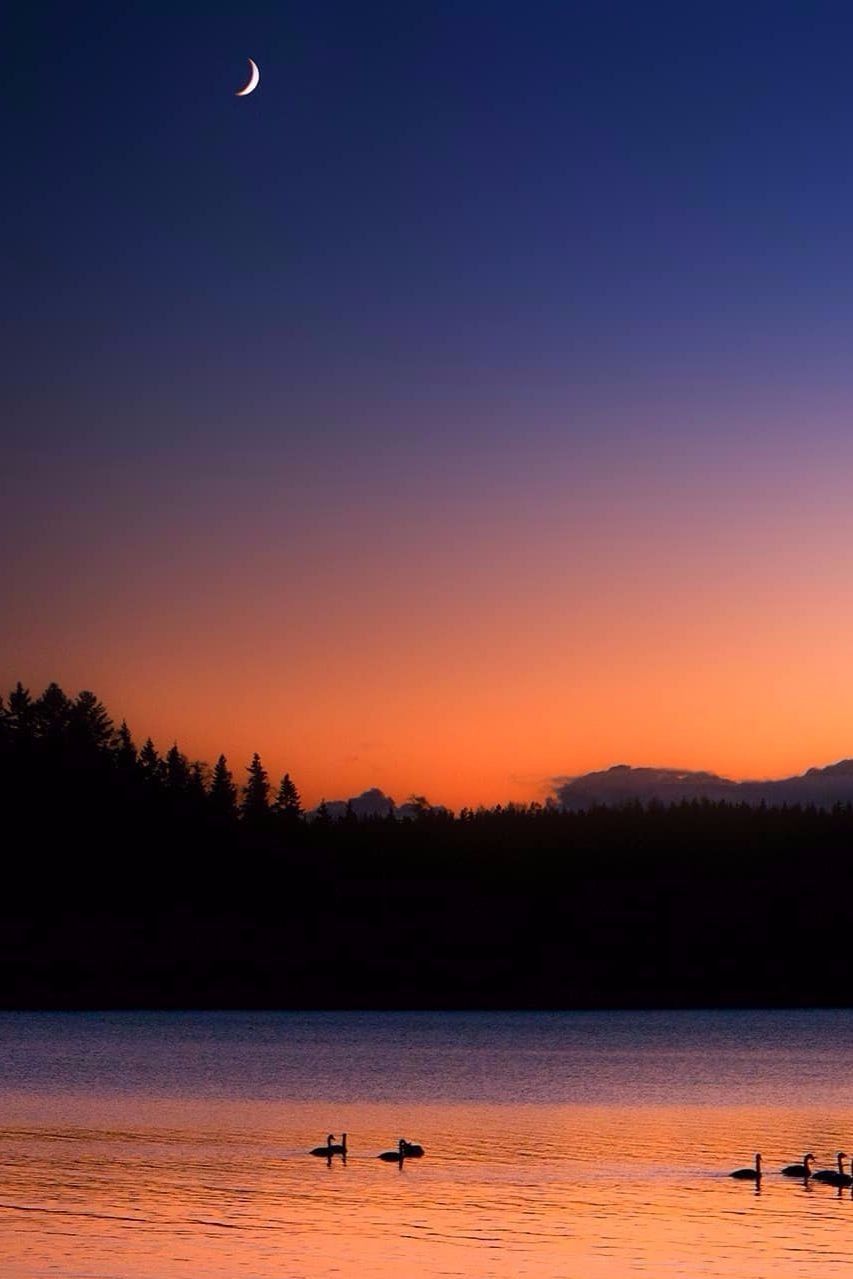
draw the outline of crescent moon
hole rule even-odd
[[[253,60],[250,57],[248,60],[250,71],[249,79],[245,86],[236,92],[235,96],[247,96],[253,92],[259,83],[260,77],[259,69]]]

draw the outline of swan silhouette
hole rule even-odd
[[[802,1164],[793,1164],[782,1168],[781,1174],[788,1177],[794,1177],[808,1179],[812,1176],[812,1165],[815,1161],[814,1155],[810,1153],[804,1155]]]
[[[829,1169],[823,1169],[814,1174],[813,1179],[822,1183],[838,1186],[848,1186],[853,1185],[853,1177],[844,1171],[844,1159],[848,1157],[844,1152],[837,1152],[837,1170]]]
[[[424,1148],[419,1144],[402,1140],[402,1151],[405,1157],[410,1158],[418,1158],[424,1155]]]
[[[402,1164],[406,1156],[405,1148],[406,1144],[403,1138],[400,1138],[397,1149],[383,1152],[378,1155],[378,1159],[388,1162],[396,1162]]]
[[[755,1168],[742,1168],[734,1171],[729,1174],[730,1177],[740,1180],[760,1182],[762,1176],[761,1169],[761,1156],[759,1152],[755,1156]]]
[[[346,1134],[343,1134],[341,1144],[335,1144],[334,1139],[334,1134],[329,1134],[325,1145],[313,1148],[309,1153],[313,1156],[324,1157],[328,1157],[339,1154],[345,1156],[347,1152],[346,1141]]]

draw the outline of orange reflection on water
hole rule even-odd
[[[813,1149],[824,1167],[851,1141],[848,1112],[836,1109],[671,1107],[602,1108],[530,1105],[353,1105],[340,1110],[315,1104],[233,1103],[6,1097],[2,1100],[0,1246],[3,1279],[84,1276],[90,1279],[192,1279],[390,1276],[414,1270],[423,1276],[514,1276],[616,1279],[632,1274],[820,1279],[848,1275],[853,1209],[850,1191],[786,1181],[777,1169]],[[348,1162],[311,1159],[305,1152],[324,1139],[330,1126],[350,1132]],[[402,1135],[425,1144],[426,1156],[398,1168],[375,1159]],[[760,1191],[725,1177],[727,1170],[750,1162],[756,1149],[764,1155],[766,1175]]]

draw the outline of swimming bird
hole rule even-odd
[[[755,1156],[755,1168],[741,1168],[730,1173],[729,1176],[736,1179],[759,1182],[762,1176],[761,1169],[761,1156],[759,1152]]]
[[[401,1138],[398,1143],[398,1149],[380,1153],[377,1157],[381,1160],[388,1162],[397,1162],[402,1164],[406,1156],[405,1151],[405,1141]]]
[[[328,1157],[336,1153],[342,1153],[339,1147],[334,1147],[334,1134],[328,1134],[326,1145],[313,1148],[309,1153],[313,1156]]]
[[[347,1153],[347,1135],[344,1131],[340,1144],[333,1144],[327,1147],[327,1153],[334,1155],[340,1155],[345,1157]]]
[[[804,1155],[802,1164],[794,1164],[786,1166],[781,1170],[781,1174],[788,1177],[794,1177],[808,1179],[812,1176],[812,1169],[811,1165],[815,1162],[815,1156],[811,1153]]]
[[[853,1177],[844,1172],[844,1159],[848,1157],[845,1152],[837,1152],[837,1170],[825,1169],[819,1171],[813,1175],[813,1179],[822,1183],[838,1186],[848,1186],[853,1185]]]
[[[408,1158],[418,1158],[424,1155],[424,1148],[419,1144],[410,1142],[403,1140],[402,1147],[404,1156]]]

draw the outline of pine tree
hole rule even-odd
[[[273,805],[276,812],[290,819],[297,819],[301,816],[303,811],[299,793],[289,774],[285,773],[281,781],[277,795]]]
[[[170,790],[178,792],[185,792],[189,786],[190,776],[189,765],[186,756],[182,754],[175,742],[168,752],[165,761],[165,777],[166,783]]]
[[[163,782],[164,767],[162,762],[151,738],[148,737],[139,754],[139,767],[143,777],[147,783],[153,786],[159,785]]]
[[[134,743],[127,723],[123,720],[118,730],[116,742],[116,762],[121,769],[130,771],[137,765],[138,753]]]
[[[247,769],[248,779],[244,792],[241,807],[243,817],[250,820],[262,818],[269,812],[269,796],[270,786],[267,773],[262,764],[257,751],[253,756],[252,760]]]
[[[315,818],[315,823],[322,826],[328,826],[332,823],[327,803],[323,797],[316,811]]]
[[[8,719],[13,735],[18,742],[22,742],[31,738],[33,729],[34,711],[33,705],[29,690],[24,688],[19,680],[14,690],[10,693],[8,701]]]
[[[55,741],[61,739],[67,732],[71,715],[72,704],[61,688],[53,681],[32,706],[33,720],[39,735]]]
[[[184,793],[186,805],[195,816],[201,817],[207,809],[208,794],[207,789],[208,768],[205,763],[196,759],[189,767],[188,780]]]
[[[114,737],[114,727],[106,709],[92,692],[84,690],[77,697],[71,707],[69,721],[70,730],[76,745],[84,749],[104,750],[111,745]]]
[[[237,817],[237,791],[225,756],[220,754],[213,771],[210,789],[208,795],[211,812],[217,817],[229,819]]]
[[[193,796],[201,800],[205,799],[207,795],[207,780],[208,770],[207,765],[202,761],[196,760],[190,765],[189,774],[188,789]]]

